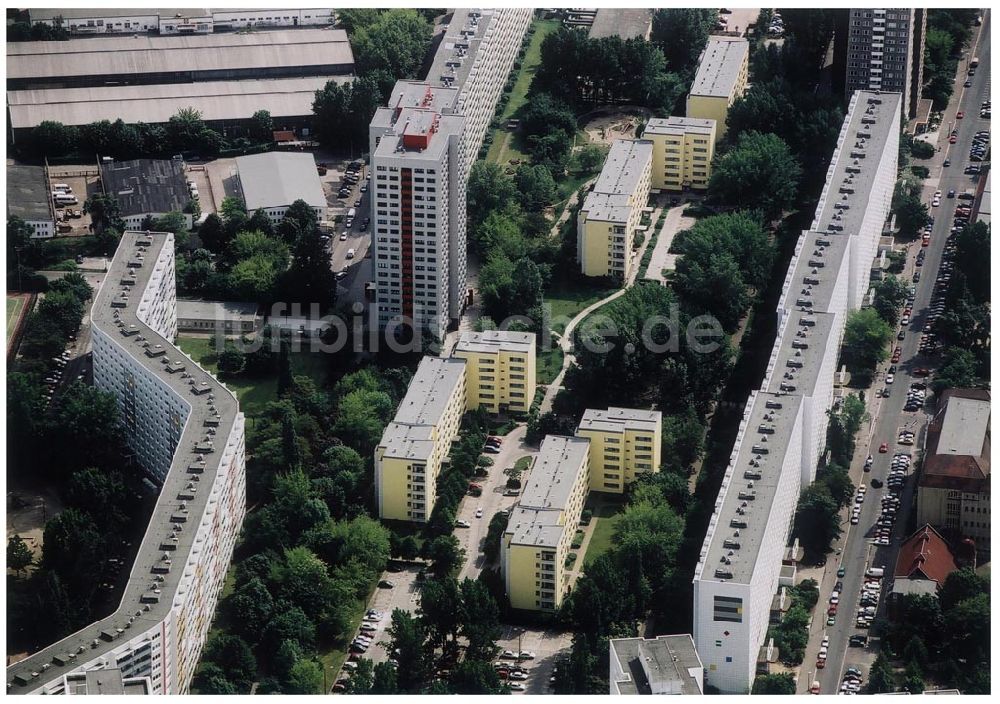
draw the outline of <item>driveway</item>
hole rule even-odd
[[[681,204],[671,208],[668,212],[658,235],[646,273],[645,279],[665,284],[666,280],[662,273],[664,269],[671,271],[675,268],[677,255],[668,252],[677,233],[690,228],[696,223],[696,218],[682,215],[688,201],[683,198]]]
[[[522,682],[526,687],[525,692],[513,692],[513,694],[551,694],[549,682],[554,667],[561,656],[568,653],[572,643],[572,633],[552,630],[519,626],[505,626],[503,635],[496,643],[501,650],[524,651],[534,652],[535,659],[522,662],[522,666],[528,671],[528,679]]]
[[[503,437],[500,454],[486,455],[494,459],[494,465],[488,468],[488,477],[472,480],[483,487],[483,494],[478,497],[467,495],[462,501],[457,512],[457,519],[468,521],[470,528],[455,528],[455,534],[466,552],[464,563],[458,577],[459,581],[466,578],[477,579],[485,565],[485,557],[482,551],[490,520],[498,511],[511,508],[518,500],[519,496],[503,496],[507,477],[502,470],[514,465],[519,458],[526,456],[534,457],[539,449],[525,444],[526,424],[519,424],[511,433]],[[482,518],[475,518],[476,508],[482,508]],[[523,487],[529,471],[522,473],[521,481]]]

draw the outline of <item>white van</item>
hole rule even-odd
[[[72,193],[72,188],[67,184],[61,183],[57,183],[52,186],[53,190],[65,193]]]
[[[69,194],[59,194],[54,197],[55,202],[58,204],[70,205],[71,204],[77,204],[78,200],[75,195]]]
[[[346,254],[346,259],[353,259],[355,255],[355,249],[353,248],[349,248]]]
[[[350,208],[346,216],[347,219],[353,219],[356,215],[356,209],[354,208]]]

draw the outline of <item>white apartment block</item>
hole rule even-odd
[[[903,102],[902,113],[906,118],[915,115],[923,71],[923,43],[926,32],[926,11],[922,8],[850,9],[847,48],[846,92],[849,97],[857,90],[877,90],[901,93]]]
[[[621,140],[613,142],[599,176],[578,214],[577,233],[577,257],[585,276],[604,276],[627,281],[630,274],[635,256],[633,241],[650,194],[654,144],[647,140]]]
[[[817,463],[824,450],[829,411],[834,405],[833,378],[847,314],[859,307],[866,294],[882,225],[888,217],[897,166],[901,94],[857,91],[852,98],[811,229],[802,233],[786,277],[783,296],[778,305],[778,332],[761,389],[750,394],[694,577],[694,639],[706,671],[706,683],[727,694],[748,693],[753,684],[758,656],[766,636],[772,598],[777,589],[782,560],[799,494],[815,477]]]
[[[531,8],[504,8],[480,10],[455,9],[425,82],[400,81],[395,86],[387,108],[378,109],[370,127],[371,170],[373,175],[372,220],[374,224],[376,306],[381,327],[400,322],[429,330],[441,338],[450,323],[458,320],[466,303],[466,190],[469,171],[476,157],[532,16]]]
[[[117,611],[7,668],[8,693],[54,694],[79,692],[80,686],[104,687],[102,678],[87,677],[90,672],[108,670],[108,683],[147,680],[151,694],[185,694],[189,689],[213,615],[245,511],[244,417],[233,394],[172,344],[176,331],[173,234],[125,232],[91,312],[95,386],[116,395],[129,443],[149,477],[162,488]]]

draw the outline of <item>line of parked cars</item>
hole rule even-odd
[[[849,667],[845,672],[840,689],[840,693],[846,695],[854,695],[859,693],[864,681],[860,669],[853,667]]]
[[[989,149],[989,131],[985,130],[979,130],[974,137],[972,146],[970,148],[970,160],[974,162],[983,162]]]

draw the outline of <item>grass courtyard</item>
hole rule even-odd
[[[262,412],[268,403],[277,399],[277,375],[271,375],[263,377],[249,377],[243,376],[225,377],[221,380],[236,396],[240,403],[241,408],[247,416],[253,416]],[[325,354],[318,352],[292,352],[291,359],[292,375],[312,377],[318,386],[325,385],[329,360]],[[217,354],[209,347],[209,338],[178,335],[176,344],[200,365],[217,374]]]
[[[544,300],[551,308],[551,329],[555,332],[561,334],[570,320],[581,311],[590,305],[610,294],[614,290],[598,284],[573,280],[560,279],[553,281],[544,295]]]
[[[592,526],[592,533],[584,559],[584,567],[588,566],[611,547],[616,525],[622,516],[623,503],[600,496],[591,495],[586,506],[593,511]]]

